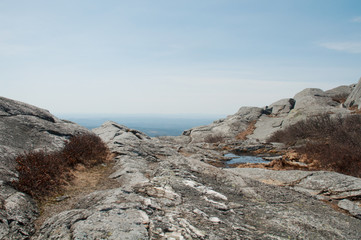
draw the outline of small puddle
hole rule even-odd
[[[233,158],[232,159],[225,162],[226,166],[227,165],[242,163],[268,163],[271,161],[267,161],[262,158],[263,157],[248,155],[237,155],[230,153],[229,154],[225,154],[224,157],[231,158]]]

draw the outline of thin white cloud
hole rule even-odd
[[[353,18],[352,17],[352,22],[354,22],[361,23],[361,16],[357,16]]]
[[[357,42],[329,42],[321,43],[320,46],[333,50],[341,51],[351,53],[361,53],[361,41]]]

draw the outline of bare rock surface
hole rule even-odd
[[[310,195],[290,188],[266,184],[237,172],[214,167],[202,161],[205,156],[210,156],[208,150],[188,157],[179,153],[179,148],[171,142],[148,137],[111,121],[93,131],[104,137],[110,147],[112,152],[116,154],[114,172],[110,177],[120,182],[122,187],[90,193],[76,203],[74,209],[57,214],[46,221],[34,239],[360,239],[360,220],[337,211]]]
[[[51,151],[60,149],[67,138],[77,133],[89,132],[88,130],[71,122],[58,119],[47,111],[34,106],[2,97],[0,97],[0,188],[0,239],[26,239],[34,233],[34,229],[32,223],[38,214],[38,211],[33,200],[28,196],[13,189],[11,185],[11,181],[17,179],[17,173],[15,170],[14,156],[25,151],[40,149]]]
[[[248,125],[253,121],[256,121],[262,115],[264,110],[262,108],[252,107],[242,107],[236,114],[228,116],[227,118],[218,120],[209,125],[205,126],[196,127],[191,129],[184,132],[183,135],[191,137],[191,143],[198,142],[202,142],[207,141],[207,137],[216,136],[223,138],[234,138],[241,132],[247,129]]]
[[[327,95],[323,90],[315,88],[308,88],[298,93],[294,96],[295,104],[294,109],[314,107],[312,108],[326,107],[330,106],[333,107],[338,105],[340,104],[332,100],[332,98]]]
[[[272,104],[268,107],[267,108],[270,112],[271,110],[271,114],[276,115],[287,114],[293,109],[295,104],[295,100],[293,98],[290,98],[286,99],[282,99]]]
[[[351,93],[355,87],[355,84],[353,84],[349,86],[344,85],[325,91],[325,93],[329,96],[333,98],[343,99],[347,99],[347,98]]]
[[[353,90],[348,97],[345,103],[345,105],[349,107],[356,106],[357,106],[359,110],[361,107],[361,77],[359,81]]]
[[[361,203],[359,202],[351,201],[347,199],[344,199],[340,201],[339,200],[338,207],[347,211],[354,216],[360,219],[361,219]]]
[[[267,139],[275,132],[279,130],[282,126],[285,120],[283,117],[266,115],[262,115],[256,123],[255,126],[256,127],[252,134],[247,137],[250,139],[254,139],[252,140],[259,141],[259,140],[263,141]]]
[[[250,178],[265,183],[281,186],[286,186],[291,188],[296,191],[314,196],[318,199],[330,201],[336,200],[337,201],[341,200],[339,204],[340,207],[348,211],[353,216],[360,218],[360,210],[358,201],[361,197],[361,179],[359,178],[333,172],[321,171],[303,171],[295,170],[279,171],[254,168],[249,169],[247,168],[234,168],[225,170],[235,173],[240,176]]]

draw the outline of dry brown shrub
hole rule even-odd
[[[36,152],[28,152],[17,156],[15,160],[17,163],[16,171],[17,170],[19,174],[18,181],[14,182],[13,183],[17,189],[26,193],[27,193],[35,198],[41,199],[42,198],[60,190],[60,186],[64,184],[65,181],[70,179],[71,175],[66,173],[68,172],[67,166],[65,166],[61,157],[61,154],[57,153],[47,153],[43,151]]]
[[[69,141],[67,141],[63,149],[62,153],[66,162],[66,165],[73,167],[78,164],[82,164],[90,167],[104,162],[106,159],[108,153],[107,148],[105,144],[97,135],[93,134],[82,134],[71,137]]]
[[[290,145],[294,145],[297,141],[307,139],[313,139],[324,138],[327,133],[333,132],[339,127],[343,120],[340,116],[333,119],[331,117],[329,114],[323,114],[319,115],[313,116],[305,120],[300,121],[292,125],[278,131],[273,134],[268,140],[270,142],[281,142]]]
[[[256,128],[255,123],[256,125],[256,121],[252,121],[248,126],[247,129],[239,133],[236,137],[236,139],[241,140],[246,140],[248,135],[254,134],[253,133]]]
[[[295,124],[285,129],[276,132],[269,140],[270,141],[282,142],[290,146],[301,140],[307,143],[295,150],[299,153],[305,155],[308,160],[312,159],[318,162],[319,165],[322,169],[335,171],[346,174],[358,177],[361,177],[361,115],[350,115],[346,117],[333,117],[323,114]]]
[[[314,144],[308,144],[303,148],[299,150],[308,156],[308,158],[316,159],[322,169],[327,170],[334,171],[353,176],[357,177],[361,177],[361,151],[350,146],[342,144],[337,144],[321,143],[317,144],[313,143]]]
[[[106,146],[97,135],[90,134],[84,134],[82,135],[74,136],[66,143],[64,148],[62,151],[47,153],[43,151],[32,151],[19,155],[15,159],[17,165],[16,169],[19,174],[18,181],[13,181],[13,185],[19,190],[29,194],[36,199],[41,200],[47,197],[55,194],[60,191],[67,182],[72,179],[72,169],[81,164],[87,167],[91,167],[99,164],[105,162],[109,151],[108,151]]]

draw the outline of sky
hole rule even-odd
[[[357,0],[156,0],[51,0],[0,0],[0,96],[22,101],[48,110],[55,114],[233,114],[242,106],[266,106],[280,99],[292,97],[304,88],[315,87],[325,90],[342,85],[349,85],[358,81],[361,76],[361,1]]]

